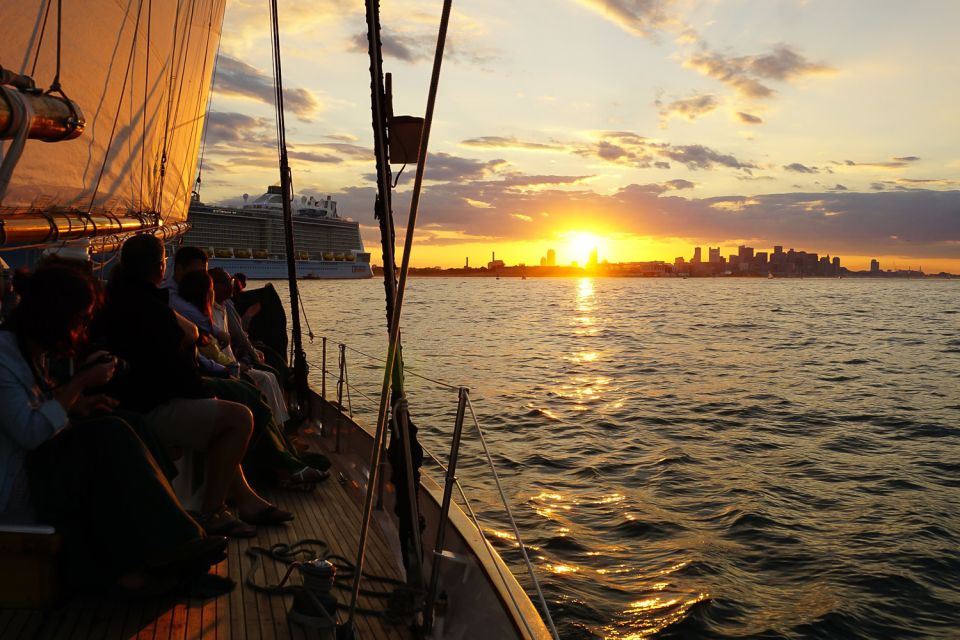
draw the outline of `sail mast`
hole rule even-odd
[[[298,400],[302,403],[308,401],[309,396],[307,384],[307,364],[302,342],[296,260],[292,214],[292,183],[286,144],[280,46],[277,4],[276,0],[271,0],[270,4],[275,88],[277,137],[281,186],[290,305],[292,318],[293,358],[295,382]]]

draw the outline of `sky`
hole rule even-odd
[[[862,270],[876,257],[883,267],[960,272],[960,86],[958,79],[960,1],[942,0],[455,0],[430,143],[412,262],[414,266],[484,265],[494,251],[509,264],[538,264],[549,247],[556,250],[558,263],[583,262],[594,245],[609,262],[690,259],[694,247],[721,246],[725,256],[743,243],[764,251],[775,245],[840,256],[845,266]],[[372,213],[375,189],[365,18],[360,0],[279,0],[288,145],[296,194],[334,196],[341,214],[358,221],[374,263],[380,263],[379,236]],[[267,6],[259,0],[231,0],[227,6],[203,153],[203,201],[233,203],[278,182]],[[395,114],[423,115],[442,1],[383,0],[384,69],[392,73]],[[394,215],[401,231],[407,218],[415,168],[407,166],[395,189]]]

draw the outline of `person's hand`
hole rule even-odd
[[[113,377],[116,366],[116,358],[106,351],[97,351],[90,356],[84,361],[74,377],[80,386],[81,390],[102,386],[106,384]]]
[[[76,400],[71,408],[71,413],[79,417],[85,417],[99,414],[110,413],[119,403],[119,401],[105,394],[97,394],[88,396],[82,396]]]
[[[257,360],[262,364],[265,362],[265,358],[264,354],[261,350],[257,349],[254,349]]]

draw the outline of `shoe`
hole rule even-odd
[[[258,525],[271,526],[280,525],[296,519],[293,513],[280,509],[273,505],[269,505],[259,512],[250,516],[240,516],[243,521],[251,525]]]
[[[287,479],[279,483],[279,488],[283,489],[294,490],[312,491],[319,483],[327,479],[330,475],[328,471],[322,471],[309,466],[305,466],[298,471],[290,474]]]
[[[256,536],[257,532],[255,527],[245,523],[236,517],[227,507],[223,506],[215,512],[201,513],[196,519],[209,536],[224,536],[230,538],[251,538]]]

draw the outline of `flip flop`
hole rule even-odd
[[[317,484],[329,478],[330,474],[328,471],[316,469],[310,466],[306,466],[296,472],[292,473],[287,479],[279,483],[279,488],[283,489],[312,491]]]
[[[274,505],[269,505],[259,512],[248,517],[240,517],[243,521],[251,525],[276,526],[294,520],[295,516],[290,512],[280,509]]]
[[[234,515],[225,505],[214,513],[200,514],[196,519],[209,536],[223,536],[231,538],[251,538],[257,535],[256,528],[245,523]]]

